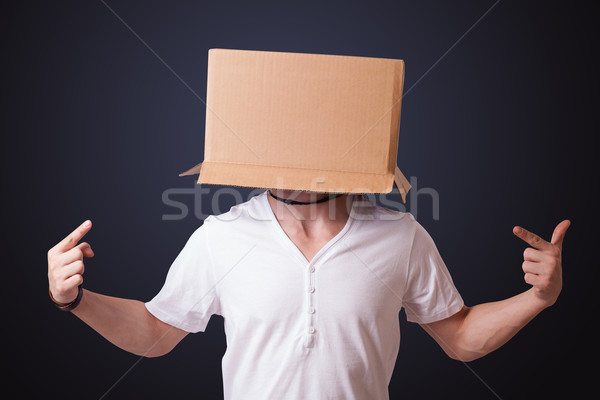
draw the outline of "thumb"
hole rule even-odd
[[[94,257],[94,253],[89,243],[85,242],[84,242],[77,245],[76,248],[80,248],[79,249],[82,253],[84,257]]]
[[[558,246],[558,247],[562,249],[562,243],[567,230],[571,224],[570,220],[564,220],[556,226],[551,239],[551,243]]]

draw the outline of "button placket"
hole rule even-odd
[[[316,270],[314,265],[310,265],[308,269],[308,287],[306,288],[308,300],[307,303],[307,327],[305,345],[306,348],[312,348],[314,345],[316,329],[315,326],[315,316],[316,310],[314,306],[315,286],[315,272]]]

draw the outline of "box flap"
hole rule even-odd
[[[195,175],[200,173],[202,163],[199,163],[192,168],[185,171],[179,174],[179,176]]]
[[[226,164],[203,162],[178,175],[183,176],[199,174],[198,183],[221,185],[224,178],[229,182],[239,182],[239,184],[230,184],[234,186],[253,187],[261,187],[268,189],[306,190],[319,192],[326,191],[336,193],[387,193],[391,191],[394,183],[397,188],[404,204],[406,201],[406,196],[411,186],[399,168],[396,165],[394,176],[362,173],[342,173],[335,171],[296,169],[292,171],[295,177],[294,181],[286,182],[284,178],[290,171],[282,171],[281,167],[267,166],[243,165],[230,163]],[[348,181],[349,175],[356,184],[348,191]],[[324,182],[328,182],[328,190],[323,190]],[[338,185],[339,190],[329,189]],[[271,181],[266,180],[268,177]]]
[[[406,203],[406,197],[408,192],[411,188],[410,184],[399,168],[396,165],[395,169],[394,182],[398,190],[402,200],[402,203]]]

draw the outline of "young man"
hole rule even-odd
[[[92,227],[89,220],[49,251],[49,289],[54,302],[72,312],[111,342],[129,352],[150,357],[166,354],[190,332],[204,331],[211,314],[224,316],[227,346],[223,361],[224,394],[226,399],[320,399],[333,398],[356,399],[388,399],[388,386],[398,353],[400,337],[398,314],[403,306],[409,320],[420,324],[453,359],[468,361],[483,356],[503,345],[541,311],[555,302],[561,290],[561,249],[564,236],[570,222],[566,220],[557,225],[550,243],[518,226],[513,232],[530,245],[524,252],[523,272],[532,289],[502,301],[467,307],[456,289],[432,239],[410,214],[388,210],[358,195],[272,190],[263,193],[219,216],[211,216],[191,237],[171,267],[162,290],[149,302],[115,298],[80,289],[84,270],[83,257],[92,257],[94,253],[88,243],[78,243]]]

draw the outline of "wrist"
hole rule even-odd
[[[542,294],[537,288],[531,287],[527,292],[529,303],[539,312],[553,305],[556,301],[556,299],[550,299]]]
[[[56,301],[52,295],[50,288],[49,289],[49,296],[54,305],[59,309],[63,311],[71,311],[76,308],[79,304],[82,298],[83,294],[83,290],[80,284],[78,287],[78,293],[75,299],[72,301],[68,303],[61,303]]]

